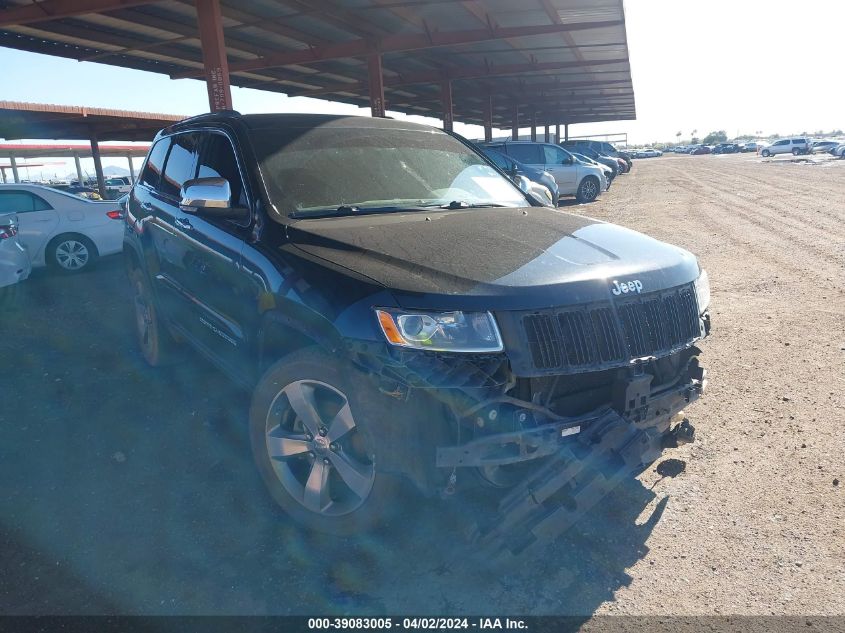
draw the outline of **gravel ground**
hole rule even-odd
[[[627,571],[635,580],[599,608],[603,613],[760,614],[845,614],[845,492],[839,480],[845,479],[845,190],[845,162],[818,155],[813,160],[785,158],[767,160],[748,155],[682,156],[637,161],[630,176],[588,214],[621,224],[684,247],[697,254],[709,272],[713,291],[713,335],[702,345],[710,379],[710,392],[689,410],[700,440],[673,455],[687,462],[685,472],[675,479],[661,479],[652,469],[640,479],[670,502],[647,542],[651,552]]]
[[[144,367],[131,336],[124,278],[118,259],[104,260],[95,271],[71,279],[36,273],[17,305],[3,307],[0,353],[5,369],[0,384],[0,613],[37,614],[96,613],[163,614],[331,613],[504,614],[845,614],[845,541],[843,517],[845,374],[845,161],[766,160],[744,156],[678,156],[641,160],[599,202],[569,209],[625,225],[693,250],[709,270],[713,287],[713,335],[702,345],[711,380],[708,394],[687,411],[699,435],[696,444],[667,452],[657,464],[623,487],[539,557],[500,571],[467,559],[460,504],[411,498],[401,527],[362,539],[339,540],[301,533],[271,506],[251,463],[245,426],[246,396],[197,359],[163,371]]]

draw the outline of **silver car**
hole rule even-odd
[[[31,271],[31,263],[28,251],[20,242],[18,238],[18,217],[14,214],[2,214],[0,218],[0,294],[6,292],[8,287],[26,279]]]

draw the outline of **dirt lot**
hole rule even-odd
[[[845,160],[810,164],[745,156],[677,156],[640,160],[598,203],[569,209],[638,229],[695,251],[709,270],[713,286],[713,335],[703,345],[711,379],[709,393],[688,411],[699,436],[696,444],[672,451],[539,556],[497,574],[465,559],[459,504],[411,499],[403,529],[355,540],[329,539],[299,532],[272,507],[252,466],[244,422],[247,397],[197,359],[168,370],[146,369],[134,348],[120,260],[103,261],[97,270],[71,279],[35,274],[17,308],[3,308],[0,344],[0,592],[0,613],[259,613],[576,614],[845,614],[845,483],[845,385]]]

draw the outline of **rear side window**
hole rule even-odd
[[[520,162],[527,164],[544,164],[544,159],[540,145],[532,144],[512,144],[507,146],[508,155]]]
[[[22,213],[46,210],[53,208],[41,197],[26,191],[14,191],[0,191],[0,213]]]
[[[153,147],[150,152],[141,177],[141,183],[146,185],[154,189],[158,187],[159,182],[166,155],[170,145],[169,137],[158,141]]]
[[[158,189],[163,194],[175,198],[179,197],[180,190],[185,181],[193,178],[195,173],[197,158],[197,135],[192,133],[180,134],[171,138],[171,144],[164,170]]]
[[[789,143],[789,141],[785,140],[780,140],[778,141],[777,141],[772,145],[776,146],[780,146],[785,145]]]
[[[221,177],[229,182],[232,194],[232,201],[235,206],[246,207],[248,203],[234,149],[228,138],[224,135],[211,133],[205,135],[197,176],[198,178]]]
[[[800,138],[796,139],[793,139],[792,142],[794,144],[804,144],[806,143],[806,139]]]
[[[545,158],[545,165],[558,165],[563,164],[564,161],[571,158],[568,152],[567,152],[561,148],[551,145],[544,145],[543,147]]]

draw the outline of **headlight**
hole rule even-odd
[[[382,330],[389,343],[395,346],[436,351],[459,352],[497,352],[503,350],[502,340],[495,320],[489,312],[423,312],[386,309],[377,309],[376,313]]]
[[[709,278],[708,273],[703,269],[695,283],[695,289],[698,301],[699,313],[703,313],[709,306],[711,297]]]

